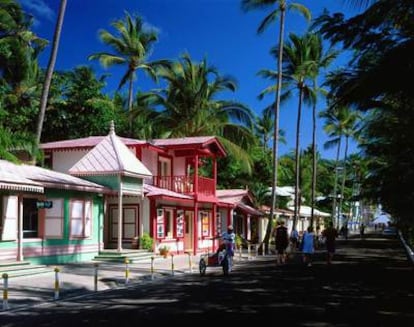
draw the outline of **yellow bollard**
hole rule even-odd
[[[58,300],[59,298],[59,285],[60,287],[59,278],[59,274],[60,270],[57,266],[54,270],[55,274],[54,292],[54,300]]]
[[[98,290],[98,268],[99,264],[97,263],[95,263],[94,266],[94,289],[96,293]]]
[[[151,256],[151,278],[153,281],[154,277],[154,256]]]
[[[188,256],[189,268],[191,274],[192,272],[192,263],[191,256],[191,252],[186,252],[186,253]]]
[[[129,282],[129,259],[127,258],[125,258],[125,266],[126,264],[125,273],[125,284],[128,284]]]
[[[174,276],[174,263],[173,258],[174,260],[174,255],[175,254],[171,253],[171,264],[172,276]]]
[[[7,310],[9,309],[8,298],[8,275],[7,273],[3,273],[2,276],[4,285],[3,292],[3,310]]]

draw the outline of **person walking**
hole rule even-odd
[[[277,226],[275,230],[275,241],[276,251],[277,261],[277,265],[281,265],[286,263],[286,250],[289,244],[288,231],[286,227],[284,226],[284,222],[285,221],[282,220],[278,221]]]
[[[312,260],[313,254],[315,250],[315,235],[313,231],[313,228],[314,227],[310,226],[306,229],[308,230],[303,234],[302,239],[303,244],[302,247],[303,259],[303,263],[309,267],[313,266],[312,265]]]
[[[338,237],[338,233],[336,229],[334,228],[333,223],[334,222],[330,221],[327,228],[322,232],[322,236],[323,236],[325,240],[325,244],[327,252],[327,264],[331,264],[335,252],[335,248],[336,238]]]
[[[298,248],[299,244],[299,235],[298,231],[294,228],[291,233],[290,235],[291,251],[295,253]]]

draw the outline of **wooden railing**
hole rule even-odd
[[[213,179],[202,177],[198,177],[198,190],[194,189],[194,176],[183,176],[153,176],[153,184],[154,186],[170,190],[178,193],[185,194],[195,194],[193,193],[201,194],[209,196],[215,194],[215,184]]]

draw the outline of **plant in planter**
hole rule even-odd
[[[144,232],[140,239],[140,248],[143,249],[150,251],[153,251],[153,243],[154,241],[148,233]]]
[[[169,252],[170,248],[168,246],[164,245],[165,246],[160,246],[159,249],[159,254],[163,256],[165,257],[163,258],[166,258]]]

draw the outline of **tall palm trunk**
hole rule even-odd
[[[339,137],[337,149],[335,165],[335,174],[333,195],[332,214],[332,219],[334,226],[339,227],[337,224],[338,223],[336,215],[337,195],[338,174],[338,170],[339,158],[341,146],[341,138],[342,140],[341,134]]]
[[[313,227],[314,223],[314,214],[315,198],[316,188],[317,168],[316,147],[316,100],[313,105],[312,112],[312,172],[311,193],[311,217],[310,226]],[[315,90],[316,89],[316,85],[314,85]]]
[[[347,155],[349,143],[349,138],[347,135],[345,138],[344,161],[343,168],[343,173],[341,187],[341,196],[339,202],[339,212],[342,212],[342,208],[344,195],[345,186],[346,176],[346,167]],[[347,224],[347,221],[346,222]]]
[[[49,60],[41,97],[40,108],[38,119],[36,137],[36,145],[38,146],[40,142],[47,103],[50,87],[53,75],[54,68],[56,60],[63,23],[66,7],[67,0],[61,0],[57,23],[55,29],[51,54]],[[33,160],[36,158],[32,158]]]
[[[276,192],[278,176],[278,153],[279,131],[279,120],[280,102],[280,98],[282,79],[282,67],[284,40],[285,19],[286,9],[286,3],[280,6],[280,14],[279,37],[278,60],[278,76],[276,92],[276,99],[274,113],[274,121],[273,144],[273,168],[272,174],[273,178],[272,181],[271,204],[269,219],[264,240],[263,242],[265,246],[264,253],[268,253],[269,249],[269,243],[271,232],[272,232],[273,218],[276,207]]]
[[[296,226],[300,213],[301,194],[300,189],[300,130],[301,116],[303,97],[303,84],[302,82],[299,91],[299,100],[297,117],[296,132],[296,137],[295,160],[295,189],[294,210],[294,214],[293,229],[296,229]]]

